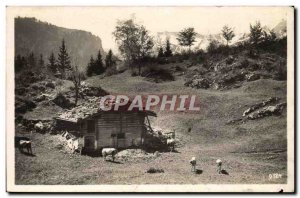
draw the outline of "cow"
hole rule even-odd
[[[105,162],[106,160],[106,156],[111,155],[112,157],[113,162],[115,160],[115,156],[117,153],[118,152],[117,149],[113,148],[103,148],[102,151],[102,155]]]
[[[217,171],[220,175],[222,172],[222,163],[221,159],[217,159],[216,161],[217,167]]]
[[[192,172],[196,172],[196,159],[197,158],[193,157],[192,158],[190,161],[191,166],[191,170]]]
[[[20,140],[19,143],[19,148],[20,152],[24,153],[24,147],[27,151],[27,153],[32,155],[33,154],[32,151],[32,142],[30,141],[24,140]]]
[[[20,144],[20,142],[21,140],[30,141],[30,138],[26,137],[24,137],[16,136],[15,139],[15,148],[19,148]]]
[[[169,139],[167,139],[167,145],[170,149],[171,152],[175,150],[175,142],[176,144],[175,139],[171,138]]]

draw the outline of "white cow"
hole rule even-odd
[[[222,171],[222,163],[221,159],[217,159],[216,161],[217,167],[217,172],[220,174]]]
[[[193,157],[192,158],[190,161],[191,166],[191,170],[192,172],[196,172],[196,159],[197,158]]]
[[[103,148],[102,151],[102,155],[105,162],[106,160],[106,156],[111,155],[114,162],[115,159],[115,156],[117,153],[118,152],[117,149],[113,148]]]
[[[170,149],[171,153],[175,148],[175,143],[176,143],[175,139],[171,138],[172,139],[167,139],[167,145]]]

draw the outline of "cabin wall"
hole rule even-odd
[[[92,140],[94,137],[94,148],[99,149],[104,147],[125,148],[133,146],[140,146],[143,142],[143,135],[145,131],[144,123],[145,119],[144,114],[136,112],[137,113],[131,112],[104,112],[97,116],[89,119],[94,121],[95,127],[95,132],[88,130],[88,120],[83,121],[81,125],[81,130],[84,137],[88,138]]]
[[[94,131],[89,131],[88,128],[88,121],[91,120],[95,120],[93,119],[87,119],[89,120],[85,120],[80,123],[81,133],[83,136],[84,147],[88,150],[92,150],[97,149],[97,145],[96,132]],[[95,126],[96,128],[96,125]]]
[[[55,130],[60,131],[67,131],[71,132],[72,131],[80,131],[80,127],[77,123],[64,120],[58,119],[56,119],[55,128]]]

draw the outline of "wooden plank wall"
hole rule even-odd
[[[131,113],[123,112],[121,113],[107,112],[100,115],[96,118],[97,122],[96,130],[97,148],[106,147],[111,147],[124,148],[136,145],[136,146],[141,144],[141,140],[144,127],[144,115],[139,113]],[[111,134],[118,134],[121,133],[125,133],[125,139],[119,139],[116,137],[112,138]]]

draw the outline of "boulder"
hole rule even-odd
[[[251,107],[244,111],[243,116],[245,116],[258,109],[267,105],[275,102],[279,100],[279,98],[275,97],[271,97],[265,101],[252,105]]]
[[[231,87],[236,88],[234,87],[239,87],[239,85],[237,85],[237,83],[243,81],[245,77],[245,74],[242,72],[233,73],[235,72],[230,72],[222,76],[216,77],[216,79],[213,84],[214,84],[215,89],[221,89]]]
[[[107,92],[100,87],[83,87],[80,91],[80,93],[86,96],[95,96],[97,97],[104,96],[108,94],[108,92]]]
[[[245,76],[247,81],[254,81],[260,79],[260,76],[258,74],[252,73],[250,74],[248,74]]]
[[[283,109],[286,104],[287,103],[279,103],[281,104],[276,104],[278,105],[264,107],[263,109],[252,113],[247,116],[247,118],[252,120],[268,116],[275,115],[280,115]]]
[[[45,85],[46,87],[54,89],[55,87],[55,82],[51,81],[49,83],[48,81]]]
[[[51,101],[53,102],[58,106],[62,108],[70,108],[74,106],[72,102],[71,104],[71,101],[65,97],[62,93],[58,93],[57,96]]]
[[[34,125],[34,129],[38,132],[44,132],[45,131],[45,127],[43,123],[40,121]]]
[[[209,88],[209,82],[208,80],[204,78],[199,78],[201,79],[194,79],[191,85],[191,87],[193,87],[198,88],[196,89],[202,88],[206,89]]]
[[[42,95],[37,96],[35,99],[36,102],[40,102],[45,100],[47,98],[45,94],[40,94]]]
[[[31,85],[32,90],[37,91],[44,92],[46,89],[44,85],[40,83],[36,83]]]
[[[228,64],[229,65],[233,63],[234,59],[235,58],[231,55],[227,57],[229,58],[226,59],[226,64]]]

